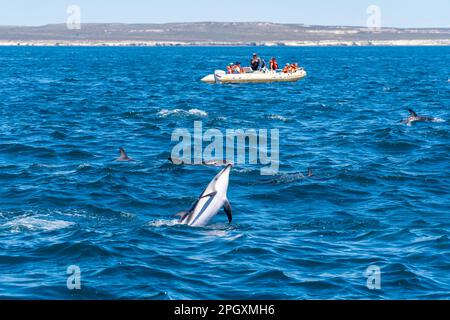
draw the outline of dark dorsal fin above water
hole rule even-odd
[[[408,109],[409,112],[411,116],[417,117],[418,116],[416,112],[414,110],[410,109]]]
[[[128,158],[128,157],[125,150],[121,147],[119,149],[121,159],[122,158]]]
[[[117,160],[118,161],[131,161],[133,160],[129,157],[128,156],[125,150],[123,150],[125,149],[121,147],[119,148],[120,156]]]

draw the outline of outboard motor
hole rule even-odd
[[[220,84],[222,77],[226,75],[226,72],[222,70],[216,70],[214,73],[215,82]]]

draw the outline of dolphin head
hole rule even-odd
[[[214,179],[215,190],[219,193],[226,194],[228,188],[229,182],[229,178],[231,170],[233,166],[232,164],[228,164]]]

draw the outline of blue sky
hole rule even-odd
[[[382,18],[382,26],[407,27],[450,27],[450,0],[314,0],[224,0],[220,1],[208,0],[128,0],[124,1],[110,0],[41,0],[37,1],[27,0],[0,0],[0,25],[41,25],[49,23],[61,23],[66,21],[67,14],[66,9],[68,5],[80,5],[82,22],[110,22],[143,23],[206,21],[263,21],[328,25],[356,25],[365,26],[368,17],[366,10],[369,5],[377,5],[381,8]]]

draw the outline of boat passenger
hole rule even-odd
[[[272,71],[276,71],[278,68],[278,63],[275,57],[273,57],[270,61],[270,70]]]
[[[244,73],[243,72],[243,68],[242,70],[241,64],[240,62],[236,62],[234,65],[234,68],[233,73],[238,74]]]
[[[266,67],[266,63],[264,59],[262,59],[260,67],[260,70],[266,70],[267,68]]]
[[[228,74],[232,74],[234,70],[234,65],[235,64],[231,63],[227,66],[227,70]]]
[[[290,73],[291,71],[291,67],[289,63],[288,62],[282,71],[284,73]]]
[[[257,54],[255,53],[254,53],[250,63],[251,65],[252,70],[255,71],[259,70],[261,65],[261,60]]]

